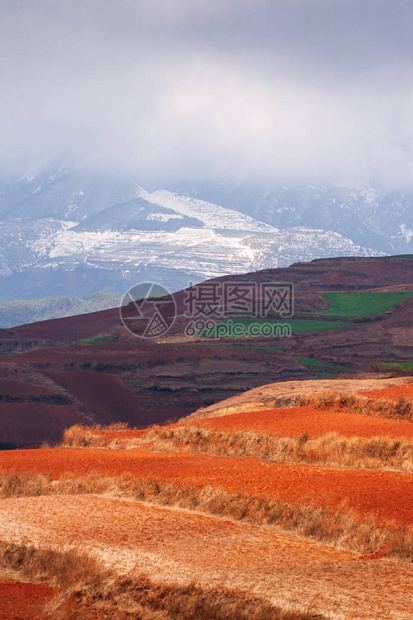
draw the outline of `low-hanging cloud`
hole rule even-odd
[[[273,181],[363,183],[374,178],[393,188],[413,186],[413,49],[410,41],[413,22],[413,5],[407,0],[215,0],[196,2],[189,0],[0,0],[0,110],[1,168],[37,165],[54,158],[65,158],[77,165],[155,178]]]

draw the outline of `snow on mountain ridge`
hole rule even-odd
[[[114,244],[122,239],[122,234],[112,231],[82,232],[80,233],[69,229],[57,234],[52,243],[52,246],[48,254],[48,258],[53,258],[74,255],[72,254],[87,253],[98,249],[102,250],[106,247]]]
[[[369,241],[383,238],[376,216],[378,212],[374,191],[315,187],[308,194],[284,188],[277,193],[219,188],[173,188],[177,193],[165,190],[147,191],[132,179],[122,180],[80,171],[72,174],[59,173],[53,183],[49,172],[23,186],[5,182],[0,188],[0,300],[37,296],[40,281],[45,295],[66,294],[68,290],[81,297],[99,290],[123,293],[127,287],[146,278],[176,290],[207,278],[287,266],[295,262],[335,256],[383,256],[383,248]],[[390,195],[380,206],[389,241],[403,239],[410,244],[413,236],[409,223],[409,198]],[[401,216],[394,221],[395,211]]]
[[[137,187],[137,196],[153,204],[168,208],[188,217],[195,217],[204,223],[205,227],[216,229],[227,229],[244,231],[273,233],[279,230],[270,225],[259,221],[249,216],[234,210],[224,208],[218,205],[165,190],[160,190],[150,193],[141,187]]]
[[[287,265],[298,260],[311,260],[314,256],[327,257],[332,252],[336,255],[356,255],[361,256],[380,255],[380,253],[359,246],[335,232],[302,228],[291,229],[269,234],[246,232],[228,236],[225,232],[209,229],[182,227],[175,231],[150,231],[128,230],[121,233],[113,231],[98,232],[67,230],[57,234],[52,248],[48,255],[48,259],[61,264],[68,260],[77,263],[83,262],[94,267],[101,267],[115,264],[123,270],[152,266],[159,269],[171,267],[186,271],[201,279]]]

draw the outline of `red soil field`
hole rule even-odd
[[[114,329],[120,325],[119,308],[115,308],[93,313],[37,322],[13,328],[13,331],[21,338],[27,338],[45,340],[49,340],[55,342],[68,342],[91,337],[103,333],[112,333]]]
[[[23,376],[23,379],[18,380],[0,379],[0,395],[8,395],[14,397],[33,396],[37,397],[47,395],[51,395],[57,393],[51,387],[39,384],[28,382]]]
[[[151,363],[168,367],[169,364],[181,361],[193,364],[200,364],[199,360],[209,360],[215,365],[217,356],[228,359],[232,364],[235,360],[259,362],[263,360],[275,361],[273,352],[238,348],[229,348],[227,343],[216,342],[213,347],[209,342],[204,345],[200,345],[202,350],[200,354],[198,347],[190,346],[183,347],[165,343],[159,343],[152,341],[144,341],[136,338],[127,342],[113,342],[92,345],[77,342],[67,346],[51,347],[31,350],[21,355],[4,358],[2,364],[9,366],[13,364],[15,366],[23,362],[57,365],[66,365],[71,362],[80,363],[88,360],[91,364],[108,363],[119,365],[127,363]]]
[[[0,505],[0,522],[12,538],[25,530],[31,538],[43,544],[52,542],[62,546],[69,540],[72,545],[100,550],[108,563],[129,571],[140,565],[144,559],[132,552],[138,544],[143,555],[150,554],[168,557],[172,553],[175,561],[181,559],[188,572],[188,578],[194,577],[194,570],[201,574],[208,567],[210,571],[235,569],[241,571],[245,569],[246,557],[252,572],[259,573],[264,567],[268,574],[275,565],[310,564],[316,561],[320,562],[354,560],[358,558],[357,554],[312,542],[298,540],[294,534],[246,523],[239,523],[223,518],[196,513],[176,508],[159,506],[122,499],[88,495],[78,496],[69,495],[34,498],[12,498]],[[210,539],[213,545],[205,555],[205,538]],[[165,575],[168,581],[173,581],[173,576]]]
[[[384,419],[332,411],[319,410],[308,406],[295,408],[264,410],[252,412],[246,412],[219,417],[188,421],[189,424],[216,431],[232,432],[237,431],[248,431],[283,437],[299,438],[307,432],[311,438],[316,438],[333,431],[347,437],[357,436],[366,438],[378,436],[413,438],[413,424],[408,422]]]
[[[0,620],[46,620],[51,617],[46,615],[43,611],[44,606],[53,595],[54,591],[49,586],[34,584],[17,582],[9,579],[0,579]]]
[[[307,609],[331,618],[329,611],[340,609],[340,615],[333,618],[356,618],[367,620],[372,618],[409,620],[411,608],[409,590],[413,575],[411,563],[388,559],[366,563],[355,554],[305,540],[273,527],[234,522],[224,518],[195,513],[177,508],[152,505],[123,499],[85,495],[12,498],[0,504],[0,524],[12,540],[20,541],[24,536],[41,547],[53,545],[59,548],[68,541],[76,548],[95,557],[116,572],[138,578],[141,573],[147,574],[154,582],[186,584],[194,580],[204,587],[235,587],[270,599],[284,607]]]
[[[280,407],[283,399],[288,401],[292,398],[297,398],[301,395],[318,394],[327,392],[348,393],[359,393],[363,395],[368,391],[403,385],[409,383],[409,378],[378,379],[374,378],[366,379],[349,379],[342,378],[338,379],[301,380],[297,381],[293,380],[267,384],[241,393],[212,405],[198,410],[191,414],[191,419],[229,415],[242,412],[262,410],[267,410],[278,401]]]
[[[360,393],[361,395],[366,396],[370,398],[385,399],[392,399],[396,400],[400,397],[405,397],[410,400],[413,399],[413,382],[406,384],[402,385],[398,385],[384,389],[373,390]]]
[[[392,471],[360,470],[302,464],[283,464],[271,463],[251,458],[233,458],[202,455],[164,454],[134,450],[72,449],[57,449],[22,450],[18,452],[0,452],[0,469],[4,472],[34,472],[50,474],[55,479],[68,474],[79,477],[94,473],[111,476],[131,475],[139,479],[152,478],[187,487],[202,488],[209,485],[229,492],[252,496],[258,495],[268,499],[277,499],[295,504],[308,505],[336,510],[344,507],[354,510],[361,518],[373,516],[378,524],[398,527],[411,524],[413,520],[413,475]]]

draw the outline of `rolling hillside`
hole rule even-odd
[[[293,282],[295,292],[295,313],[292,319],[268,318],[263,322],[293,326],[291,337],[208,337],[202,332],[189,336],[184,334],[188,321],[183,316],[185,291],[175,294],[178,316],[170,332],[161,338],[144,340],[131,335],[122,327],[118,308],[94,313],[24,325],[0,332],[0,408],[2,412],[0,440],[4,446],[40,445],[43,441],[58,442],[66,426],[80,421],[85,424],[123,422],[140,427],[184,416],[245,391],[279,381],[328,379],[373,371],[389,376],[407,376],[412,358],[412,308],[411,259],[398,258],[372,259],[347,258],[296,264],[287,269],[269,270],[237,277],[236,281]],[[386,289],[396,286],[404,290],[392,293]],[[353,301],[349,312],[348,298]],[[216,280],[220,285],[227,280]],[[329,311],[329,300],[334,302]]]

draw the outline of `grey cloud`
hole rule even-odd
[[[0,0],[0,110],[1,166],[19,166],[56,157],[70,157],[76,164],[162,178],[216,178],[318,182],[363,183],[373,176],[393,187],[412,185],[413,107],[411,31],[413,24],[413,4],[406,0],[215,0],[196,2],[192,0],[30,0]]]

